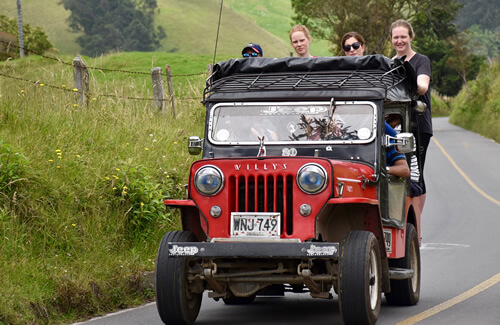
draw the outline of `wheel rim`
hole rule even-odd
[[[369,285],[369,289],[370,305],[372,310],[375,310],[377,306],[379,297],[379,277],[377,264],[378,262],[377,257],[374,250],[371,250],[370,254]]]

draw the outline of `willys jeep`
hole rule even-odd
[[[156,267],[156,303],[161,320],[168,324],[190,324],[196,321],[204,292],[208,290],[208,297],[230,304],[250,304],[258,295],[279,295],[308,292],[312,297],[331,299],[336,293],[342,318],[346,324],[374,324],[380,314],[382,291],[390,305],[413,305],[418,302],[420,289],[420,217],[425,196],[409,197],[410,180],[388,175],[386,167],[386,149],[392,145],[408,155],[414,150],[414,138],[409,130],[417,122],[411,117],[418,107],[413,99],[416,90],[414,70],[403,60],[374,55],[361,57],[295,58],[272,59],[266,58],[234,59],[215,64],[213,73],[207,80],[203,101],[206,107],[206,126],[204,138],[189,136],[189,152],[204,155],[191,166],[186,199],[166,199],[164,205],[180,209],[183,230],[167,232],[160,243]],[[402,120],[400,133],[392,137],[386,134],[383,121],[386,114],[399,114]]]

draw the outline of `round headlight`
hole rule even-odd
[[[224,181],[223,175],[221,171],[217,167],[210,165],[206,165],[198,170],[195,174],[194,180],[194,184],[196,188],[201,194],[208,195],[214,195],[218,193],[221,189],[223,185]]]
[[[307,164],[302,166],[298,173],[297,178],[297,182],[301,190],[309,194],[313,194],[317,193],[321,191],[326,187],[327,181],[327,174],[324,168],[317,164]]]

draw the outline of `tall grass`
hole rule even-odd
[[[167,231],[179,227],[179,216],[163,208],[162,199],[182,196],[190,164],[195,159],[186,153],[188,135],[203,135],[204,109],[200,102],[206,75],[174,77],[177,100],[177,116],[155,111],[152,101],[127,99],[118,97],[147,98],[152,96],[150,76],[104,71],[93,71],[90,86],[92,94],[88,107],[75,106],[74,93],[63,89],[72,87],[72,68],[57,62],[35,57],[3,63],[0,71],[4,74],[38,82],[32,83],[0,76],[0,222],[0,323],[15,324],[52,324],[65,323],[118,308],[138,304],[153,298],[155,294],[142,282],[142,272],[153,270],[157,246],[162,235]],[[193,57],[185,64],[186,56],[148,53],[127,53],[87,60],[88,65],[148,72],[155,63],[170,64],[175,74],[206,72],[208,57]]]
[[[490,64],[483,67],[476,80],[469,82],[470,94],[464,87],[452,103],[452,112],[450,116],[450,122],[494,140],[500,144],[500,63],[498,59]]]

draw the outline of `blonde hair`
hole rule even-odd
[[[394,21],[391,25],[391,38],[393,29],[399,27],[403,27],[407,29],[408,31],[409,37],[414,40],[415,34],[411,24],[407,21],[402,19],[401,19]]]
[[[302,25],[295,25],[290,31],[289,36],[291,41],[292,34],[299,31],[304,33],[304,36],[308,39],[310,40],[311,39],[311,35],[310,35],[309,31],[306,26]]]

